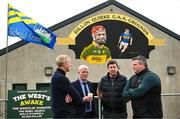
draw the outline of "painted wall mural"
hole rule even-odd
[[[148,29],[141,24],[141,23],[134,19],[128,16],[120,14],[112,14],[106,13],[108,14],[102,14],[94,16],[82,22],[70,33],[69,38],[69,39],[73,40],[75,45],[69,45],[69,49],[71,49],[75,52],[76,58],[76,59],[80,59],[85,60],[90,63],[93,64],[105,63],[107,60],[112,59],[127,59],[132,58],[140,54],[148,58],[150,53],[154,48],[155,50],[155,45],[162,45],[164,44],[164,40],[160,39],[155,39]]]

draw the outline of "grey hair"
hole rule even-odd
[[[89,70],[88,66],[83,64],[84,65],[80,65],[78,68],[78,71],[82,70],[80,69],[85,69]]]
[[[71,59],[70,56],[63,54],[56,57],[56,63],[58,67],[60,67],[69,59]]]
[[[139,64],[143,64],[147,69],[148,67],[148,66],[146,58],[143,56],[139,55],[139,56],[133,58],[132,60],[134,61],[135,60],[139,60]]]

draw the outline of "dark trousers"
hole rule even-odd
[[[103,118],[106,119],[116,118],[121,119],[127,119],[127,112],[117,113],[115,113],[103,111]]]
[[[64,118],[62,119],[67,119],[72,118],[72,114],[70,113],[69,113],[63,112],[65,113],[54,114],[53,119]]]
[[[89,112],[80,113],[73,115],[73,117],[74,119],[79,118],[81,119],[86,118],[87,119],[87,118],[91,119],[94,118],[94,114],[93,111]]]
[[[155,117],[137,117],[133,116],[133,119],[161,119],[163,118]]]
[[[94,116],[93,112],[92,111],[90,112],[86,112],[84,116],[82,117],[85,118],[93,118]]]

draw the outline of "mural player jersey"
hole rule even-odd
[[[108,47],[107,47],[103,45],[102,44],[101,48],[96,47],[96,45],[94,41],[89,45],[90,46],[85,47],[81,53],[80,58],[81,59],[83,59],[92,64],[98,64],[105,63],[106,61],[111,59],[111,53]]]
[[[132,37],[130,33],[124,33],[120,36],[122,37],[122,42],[127,43],[128,43],[131,38]]]

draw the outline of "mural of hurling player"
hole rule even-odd
[[[122,52],[120,53],[124,53],[128,46],[128,45],[132,45],[132,43],[133,39],[131,34],[129,33],[129,29],[125,29],[124,33],[120,35],[118,44],[119,50]]]
[[[102,26],[100,25],[96,25],[98,26],[93,26],[91,30],[93,40],[91,44],[84,48],[82,52],[81,51],[80,59],[83,59],[92,64],[98,64],[105,63],[106,61],[111,59],[111,53],[108,47],[105,46],[105,43],[107,39],[106,33],[106,29]]]

